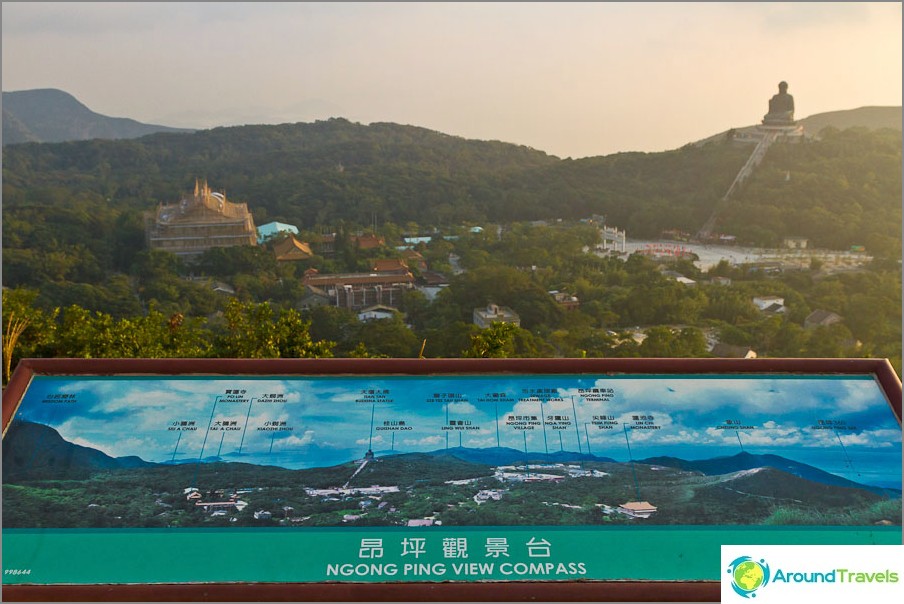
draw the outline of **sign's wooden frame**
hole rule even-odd
[[[460,375],[577,374],[618,375],[672,374],[709,375],[729,374],[822,375],[874,375],[900,425],[902,416],[902,382],[886,359],[277,359],[255,360],[233,359],[25,359],[20,362],[3,394],[2,417],[4,435],[34,375],[121,376],[135,375],[183,376],[404,375]],[[712,581],[676,582],[600,581],[511,582],[365,583],[239,583],[72,585],[4,585],[3,598],[12,601],[446,601],[720,601],[720,583]]]

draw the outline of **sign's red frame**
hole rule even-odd
[[[19,363],[3,394],[2,417],[4,435],[34,375],[79,375],[102,376],[146,375],[216,376],[225,375],[350,375],[531,374],[682,374],[873,375],[886,397],[899,425],[902,417],[902,381],[886,359],[277,359],[255,360],[233,359],[24,359]],[[678,582],[607,581],[557,581],[553,582],[419,583],[225,583],[121,585],[6,585],[2,596],[11,601],[471,601],[720,601],[720,583],[712,581]]]

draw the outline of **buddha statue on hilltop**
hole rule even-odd
[[[794,103],[793,96],[787,93],[788,84],[784,80],[778,84],[779,92],[772,97],[769,101],[769,112],[763,117],[763,125],[776,125],[781,126],[794,124]]]

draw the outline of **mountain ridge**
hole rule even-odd
[[[530,451],[526,452],[507,447],[472,448],[464,447],[450,447],[446,449],[439,449],[428,453],[428,455],[435,456],[448,455],[466,461],[491,465],[508,465],[519,462],[534,462],[538,463],[549,462],[559,463],[584,461],[607,462],[617,462],[613,459],[608,457],[601,457],[590,454],[565,451],[557,451],[549,453],[542,453]]]
[[[741,452],[734,455],[691,461],[669,456],[661,456],[637,460],[637,463],[665,466],[690,471],[696,471],[708,476],[721,475],[760,468],[772,468],[817,483],[833,486],[864,489],[877,494],[887,495],[895,490],[859,483],[825,471],[813,466],[771,454],[754,454],[746,452]]]
[[[30,142],[63,142],[101,138],[114,140],[136,138],[155,133],[191,133],[206,129],[190,129],[143,123],[131,118],[106,116],[92,110],[70,93],[56,87],[2,92],[3,118],[3,145]],[[901,130],[902,126],[902,106],[864,106],[856,108],[817,113],[798,120],[808,135],[815,136],[826,126],[842,129],[853,127],[864,127],[869,129],[890,128]],[[689,144],[698,145],[719,140],[732,131],[737,133],[755,129],[755,125],[730,129]],[[402,125],[376,120],[368,126],[389,126]],[[49,116],[49,110],[66,112],[61,117]],[[220,126],[208,129],[230,128],[246,126]],[[454,138],[462,138],[437,131],[435,133]],[[248,125],[282,125],[262,123]],[[615,153],[632,153],[632,150]],[[343,119],[337,115],[332,119]]]
[[[147,462],[137,456],[112,457],[95,448],[75,444],[62,437],[55,428],[26,420],[15,420],[3,441],[3,480],[65,478],[85,477],[99,470],[146,468],[186,464],[189,460],[162,464]],[[837,487],[862,489],[885,497],[901,497],[900,491],[858,483],[809,465],[776,455],[741,452],[734,455],[691,461],[675,457],[663,456],[634,460],[635,463],[698,472],[708,476],[725,475],[764,468],[769,468],[823,485]],[[506,447],[472,448],[453,447],[426,452],[406,453],[384,456],[377,459],[398,460],[430,460],[453,459],[465,464],[489,467],[529,461],[555,463],[586,461],[608,463],[628,463],[590,454],[561,451],[550,453],[526,452]],[[203,463],[223,463],[221,458],[214,456],[203,459]]]
[[[63,142],[77,140],[88,140],[97,138],[114,140],[135,138],[159,132],[180,133],[190,133],[194,130],[143,123],[130,118],[110,117],[93,111],[69,93],[55,88],[45,88],[2,93],[3,145],[32,142]]]
[[[63,438],[56,429],[46,425],[25,420],[15,420],[4,437],[2,444],[2,469],[4,480],[15,480],[20,477],[52,479],[61,478],[85,477],[98,470],[143,468],[158,465],[144,460],[137,456],[113,457],[95,448],[75,444]]]

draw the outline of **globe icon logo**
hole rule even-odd
[[[769,566],[762,560],[757,561],[748,556],[743,556],[734,560],[729,566],[727,572],[731,577],[731,582],[733,590],[739,595],[746,598],[752,598],[756,597],[756,591],[764,586],[768,583],[770,576]]]

